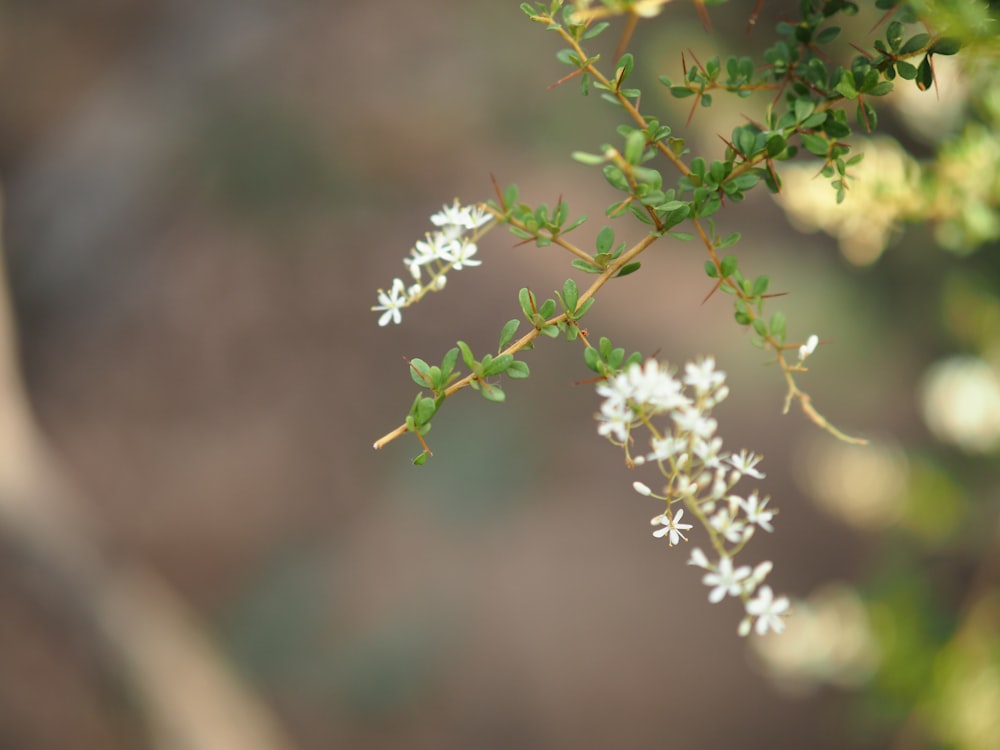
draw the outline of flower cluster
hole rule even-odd
[[[398,325],[401,321],[401,310],[418,301],[429,292],[444,289],[447,271],[480,265],[481,261],[474,257],[478,249],[476,243],[493,217],[481,206],[461,206],[456,198],[451,206],[445,205],[440,212],[433,214],[430,218],[436,229],[426,234],[424,240],[417,241],[404,261],[414,282],[408,286],[399,278],[395,278],[388,292],[380,288],[377,294],[378,304],[370,309],[382,313],[379,319],[379,326],[386,326],[390,321]]]
[[[710,411],[729,394],[724,373],[716,369],[712,357],[688,363],[681,377],[652,358],[642,365],[635,363],[597,385],[597,393],[604,398],[597,416],[599,433],[624,448],[629,465],[656,464],[663,479],[662,489],[659,494],[640,481],[632,485],[639,494],[665,501],[665,511],[651,519],[655,536],[667,539],[670,547],[688,539],[685,534],[694,524],[682,522],[686,510],[705,528],[718,559],[715,563],[698,547],[692,551],[689,563],[705,570],[703,582],[710,587],[709,600],[715,604],[728,596],[742,599],[746,613],[739,627],[740,635],[747,635],[753,627],[759,634],[782,631],[789,604],[787,597],[776,597],[769,585],[761,585],[773,566],[768,560],[754,567],[734,565],[733,559],[759,528],[770,533],[776,512],[756,490],[745,496],[734,494],[733,489],[745,476],[760,480],[766,476],[756,468],[762,458],[745,450],[734,453],[724,451],[722,438],[716,435],[717,423]],[[649,432],[648,452],[633,454],[635,443],[633,432],[644,429]]]

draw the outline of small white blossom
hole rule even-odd
[[[662,514],[650,520],[652,525],[660,524],[664,527],[653,532],[653,535],[659,538],[667,535],[669,546],[673,546],[679,543],[680,538],[687,541],[687,537],[682,532],[692,528],[692,524],[686,524],[680,522],[685,510],[682,509],[677,511],[672,518],[668,518],[666,514]]]
[[[705,440],[700,438],[695,439],[692,446],[694,455],[698,457],[702,462],[704,467],[708,469],[713,469],[718,468],[721,464],[721,458],[720,453],[723,443],[721,437],[714,437],[709,440]]]
[[[473,267],[481,264],[481,260],[473,258],[477,251],[477,247],[475,243],[463,240],[460,241],[456,240],[451,244],[448,252],[444,259],[451,264],[454,270],[461,270],[464,266]]]
[[[765,478],[765,475],[755,468],[757,464],[764,458],[752,452],[748,452],[744,449],[738,454],[730,455],[727,459],[734,469],[741,476],[750,476],[759,479]]]
[[[769,630],[779,633],[783,632],[785,624],[782,618],[789,608],[790,604],[788,598],[783,596],[775,598],[771,587],[766,585],[760,587],[755,598],[748,601],[746,605],[747,614],[757,618],[755,628],[756,632],[760,635],[766,634]]]
[[[456,238],[447,237],[443,232],[436,232],[432,234],[427,234],[425,240],[418,240],[415,244],[412,254],[415,259],[419,260],[421,265],[426,265],[436,260],[447,261],[456,243]]]
[[[646,460],[653,461],[664,461],[669,459],[682,453],[688,444],[688,441],[671,435],[666,435],[662,438],[652,438],[650,442],[654,451],[646,456]]]
[[[466,229],[473,230],[479,228],[492,220],[493,216],[481,206],[479,205],[469,207],[467,216]]]
[[[435,226],[447,226],[449,225],[464,228],[467,226],[470,220],[469,209],[460,205],[456,198],[452,205],[444,205],[441,211],[432,215],[430,219]]]
[[[725,509],[721,509],[709,519],[710,525],[730,543],[735,544],[744,540],[744,536],[747,526],[743,521],[735,519],[731,513]]]
[[[612,395],[602,403],[600,413],[597,417],[599,422],[598,429],[598,434],[604,436],[610,436],[619,443],[624,443],[627,439],[630,426],[634,415],[624,398]]]
[[[705,439],[710,438],[714,433],[717,427],[717,422],[713,419],[705,416],[697,409],[692,407],[672,412],[671,415],[677,426],[677,430]]]
[[[752,594],[756,589],[766,578],[773,568],[773,563],[770,561],[763,561],[754,567],[752,573],[743,581],[743,589],[745,594]]]
[[[771,522],[775,514],[772,510],[766,509],[766,505],[770,498],[766,497],[761,501],[756,490],[744,500],[740,499],[740,504],[744,511],[748,522],[759,526],[769,532],[773,532],[773,527]]]
[[[684,473],[677,476],[674,488],[676,494],[682,497],[693,497],[698,489],[697,483]]]
[[[717,569],[706,574],[702,579],[704,584],[714,587],[709,596],[709,601],[713,603],[719,603],[727,594],[731,596],[738,596],[742,590],[742,585],[741,581],[751,574],[750,566],[744,566],[734,569],[731,558],[724,556],[720,559]]]
[[[819,342],[818,336],[814,334],[809,336],[806,343],[799,347],[798,354],[799,362],[803,361],[814,352]]]
[[[714,358],[706,357],[696,362],[688,362],[685,369],[684,383],[694,388],[698,396],[708,395],[724,384],[726,376],[724,372],[716,371]]]
[[[660,413],[688,404],[689,400],[683,395],[681,383],[673,377],[669,371],[661,366],[655,359],[649,359],[641,366],[634,362],[624,373],[629,387],[629,395],[637,404],[650,407]]]
[[[377,324],[384,327],[391,321],[398,325],[401,321],[400,308],[404,306],[407,302],[405,287],[401,279],[395,278],[388,294],[380,288],[377,295],[379,304],[371,308],[375,311],[384,311]]]
[[[700,548],[697,547],[692,550],[687,564],[696,566],[711,571],[712,567],[706,555]]]

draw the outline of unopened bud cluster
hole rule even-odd
[[[717,424],[710,411],[730,393],[723,372],[716,370],[712,357],[688,363],[681,378],[669,368],[652,359],[642,364],[635,363],[597,385],[597,393],[604,398],[598,416],[598,432],[624,448],[630,465],[655,464],[661,476],[659,493],[640,481],[632,485],[639,494],[665,501],[665,510],[651,519],[655,536],[667,539],[670,547],[687,540],[686,533],[694,524],[682,522],[686,510],[706,529],[716,558],[714,562],[699,548],[693,549],[688,563],[704,569],[703,582],[711,588],[709,599],[713,604],[731,596],[742,600],[746,612],[739,628],[740,634],[782,632],[789,603],[787,597],[775,597],[771,587],[762,584],[774,565],[766,560],[755,567],[734,565],[733,560],[759,528],[770,533],[776,511],[768,506],[769,497],[761,498],[756,490],[745,496],[734,494],[733,489],[745,476],[761,480],[764,476],[756,467],[762,458],[743,449],[737,455],[723,450],[723,439],[716,434]],[[637,431],[648,431],[648,452],[635,453]]]
[[[480,206],[461,206],[456,198],[451,206],[445,205],[440,212],[434,214],[429,218],[437,229],[426,234],[424,240],[417,241],[404,261],[413,280],[408,286],[401,278],[395,278],[388,292],[380,288],[377,294],[378,304],[372,307],[372,311],[382,312],[378,322],[380,326],[386,326],[390,321],[398,325],[401,321],[401,310],[418,301],[429,292],[443,289],[446,282],[446,274],[450,271],[480,265],[481,261],[475,258],[478,249],[476,243],[493,217]]]

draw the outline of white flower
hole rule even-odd
[[[713,435],[717,427],[717,420],[704,416],[697,408],[690,407],[675,411],[671,415],[677,426],[678,432],[689,433],[697,438],[708,439]]]
[[[734,569],[730,557],[722,556],[716,570],[708,573],[702,579],[704,584],[714,587],[709,596],[709,602],[716,603],[720,601],[727,595],[738,596],[742,590],[742,585],[741,581],[751,574],[750,566],[744,566]]]
[[[738,455],[734,454],[726,458],[740,476],[750,476],[759,479],[765,478],[765,475],[755,468],[757,464],[764,458],[752,452],[747,452],[744,448]]]
[[[469,209],[461,206],[456,198],[452,205],[444,205],[441,211],[432,215],[430,218],[433,224],[437,226],[447,226],[449,225],[464,228],[467,226],[470,220]]]
[[[385,326],[391,321],[398,325],[401,321],[400,308],[406,305],[407,301],[404,284],[401,279],[395,278],[388,294],[382,289],[378,289],[378,305],[372,307],[372,311],[385,311],[378,321],[378,326]]]
[[[698,483],[686,474],[681,473],[676,476],[674,487],[674,492],[678,495],[684,497],[692,497],[698,492]]]
[[[744,500],[737,498],[746,515],[748,522],[759,526],[769,532],[773,532],[773,528],[771,522],[776,512],[765,508],[770,497],[760,500],[756,491],[755,491]]]
[[[752,572],[743,582],[743,591],[747,594],[752,594],[761,583],[762,583],[773,568],[773,563],[770,561],[763,561],[755,566]]]
[[[744,536],[746,529],[746,524],[742,521],[734,519],[730,512],[724,509],[721,509],[709,519],[710,525],[730,543],[735,544],[743,541]]]
[[[683,395],[681,383],[673,377],[669,370],[663,367],[654,359],[649,359],[642,367],[637,363],[631,364],[624,374],[629,390],[629,395],[637,404],[654,408],[658,412],[665,412],[689,403],[688,399]]]
[[[702,462],[704,467],[708,469],[714,469],[720,467],[720,458],[719,453],[722,447],[723,442],[720,437],[715,437],[709,440],[705,440],[700,438],[696,438],[693,443],[693,452]]]
[[[447,255],[446,260],[451,263],[454,270],[461,270],[464,266],[473,267],[481,264],[481,260],[472,258],[478,250],[476,244],[472,242],[462,240],[453,242],[450,247]]]
[[[650,520],[652,525],[660,524],[664,527],[653,532],[653,535],[659,538],[668,535],[668,540],[669,546],[677,545],[680,539],[687,541],[687,537],[682,532],[694,527],[690,524],[679,523],[684,513],[683,508],[675,513],[672,519],[668,518],[666,514],[662,514]]]
[[[798,354],[799,362],[803,361],[814,352],[819,342],[818,336],[814,334],[809,336],[806,343],[799,347]]]
[[[420,265],[426,265],[435,260],[448,260],[456,242],[455,238],[447,237],[443,232],[437,232],[426,235],[426,241],[416,241],[413,252],[415,262],[419,259]]]
[[[474,230],[487,223],[494,217],[480,205],[468,207],[466,226],[467,229]]]
[[[771,586],[760,586],[756,597],[746,602],[746,610],[749,615],[757,618],[755,628],[756,632],[760,635],[766,634],[769,630],[779,633],[783,632],[785,624],[782,618],[789,608],[790,604],[788,598],[783,596],[775,599]]]
[[[698,396],[708,395],[724,384],[726,376],[724,372],[716,371],[714,358],[706,357],[696,362],[690,362],[686,364],[683,382],[694,388]]]
[[[645,458],[650,461],[663,461],[680,454],[687,448],[688,441],[670,435],[666,435],[662,438],[652,438],[650,442],[653,449],[652,453],[648,454]]]
[[[697,548],[692,549],[688,563],[690,565],[694,565],[709,570],[713,569],[706,555],[701,549],[696,547]]]
[[[599,422],[598,434],[604,436],[610,436],[619,443],[625,443],[634,414],[623,397],[619,395],[612,395],[602,403],[600,413],[596,416]]]

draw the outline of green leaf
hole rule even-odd
[[[695,94],[695,91],[685,86],[676,85],[678,86],[671,86],[670,90],[672,97],[680,99],[689,97]]]
[[[594,297],[590,297],[581,304],[579,306],[576,312],[575,318],[578,320],[582,318],[589,310],[592,307],[596,300]]]
[[[825,44],[832,42],[839,34],[842,28],[834,26],[831,26],[820,31],[816,37],[816,43]]]
[[[621,82],[625,80],[632,72],[634,65],[634,59],[632,53],[626,53],[618,60],[618,64],[616,70],[616,81]]]
[[[519,303],[524,314],[530,322],[536,313],[537,308],[535,295],[526,288],[519,289],[518,297]]]
[[[901,77],[907,80],[912,80],[916,78],[917,74],[917,67],[906,61],[897,61],[896,66],[897,71]]]
[[[605,156],[579,151],[575,151],[571,153],[571,158],[580,163],[591,166],[601,164],[607,160]]]
[[[484,398],[493,402],[500,403],[505,401],[506,395],[504,391],[498,386],[489,384],[483,381],[480,381],[481,388],[480,391]]]
[[[576,309],[579,296],[579,290],[576,283],[573,279],[567,279],[564,283],[562,289],[562,298],[566,308],[567,312],[573,313]]]
[[[502,329],[500,336],[498,348],[498,352],[503,350],[512,340],[520,324],[520,319],[511,319],[506,323]]]
[[[432,387],[432,381],[429,364],[420,358],[414,358],[409,361],[411,377],[418,386],[427,387]]]
[[[728,182],[727,184],[732,186],[739,191],[743,191],[751,189],[756,185],[760,178],[758,174],[753,172],[748,172],[737,176]]]
[[[508,209],[517,203],[519,192],[518,187],[514,184],[510,184],[503,190],[504,202]]]
[[[920,90],[925,91],[929,89],[933,84],[933,71],[930,64],[930,56],[928,55],[923,58],[917,69],[916,84]]]
[[[601,273],[603,269],[578,258],[571,261],[571,267],[586,273],[595,274]]]
[[[805,129],[813,129],[821,126],[826,122],[829,112],[823,111],[821,112],[817,112],[811,115],[801,123],[801,127]]]
[[[458,347],[453,347],[446,353],[442,361],[441,369],[444,376],[447,378],[453,371],[457,362],[459,351]]]
[[[426,450],[413,459],[412,460],[412,464],[417,466],[421,466],[425,464],[428,458],[428,454]]]
[[[738,261],[736,257],[732,255],[726,255],[721,262],[721,273],[724,278],[732,275],[736,270],[738,265]]]
[[[636,165],[640,163],[646,144],[645,134],[639,130],[634,130],[626,137],[623,156],[629,164]]]
[[[770,334],[780,342],[783,342],[785,337],[786,323],[785,315],[781,311],[776,311],[771,316],[768,327]]]
[[[767,139],[766,145],[768,157],[773,157],[783,152],[787,147],[787,143],[784,137],[779,134],[774,134]]]
[[[514,356],[511,354],[504,354],[498,356],[491,361],[487,363],[485,356],[482,365],[483,363],[483,377],[500,374],[506,371],[514,361]]]
[[[888,24],[886,35],[886,40],[893,51],[898,50],[901,43],[904,30],[904,26],[901,22],[894,20]]]
[[[613,165],[609,164],[604,166],[602,172],[607,182],[617,190],[628,191],[629,187],[628,181],[621,169]]]
[[[853,99],[857,97],[858,93],[855,87],[853,75],[848,71],[843,71],[840,79],[834,89],[847,99]]]
[[[796,122],[800,123],[811,115],[815,110],[815,103],[809,99],[800,98],[795,100],[794,105],[794,111]]]
[[[631,262],[622,267],[616,275],[616,277],[621,277],[626,276],[633,273],[641,267],[641,262]]]
[[[513,379],[523,379],[529,377],[530,373],[528,365],[522,361],[513,361],[504,374]]]
[[[929,52],[933,54],[950,55],[954,55],[960,50],[962,45],[959,39],[948,37],[941,37],[930,47]]]
[[[803,144],[807,151],[816,156],[823,157],[827,157],[829,150],[829,145],[826,139],[821,136],[810,134],[804,134],[801,136]]]
[[[718,278],[719,274],[718,270],[715,265],[712,261],[705,261],[704,267],[707,276],[711,278]]]
[[[417,404],[417,408],[414,415],[415,421],[418,426],[426,424],[433,416],[437,410],[437,404],[433,398],[421,398]]]
[[[550,298],[545,300],[539,309],[538,314],[545,319],[551,318],[556,309],[556,301]]]
[[[925,33],[921,33],[912,37],[903,44],[899,51],[899,56],[904,56],[913,54],[924,48],[930,40],[929,34]]]
[[[606,253],[610,251],[614,242],[614,230],[609,226],[605,226],[598,232],[596,240],[596,247],[599,253]]]
[[[766,293],[769,285],[769,277],[765,276],[760,276],[755,279],[752,290],[752,296],[758,297]]]
[[[599,22],[588,28],[581,38],[583,40],[589,40],[595,38],[607,28],[611,25],[607,22]]]
[[[599,350],[602,360],[608,361],[613,349],[610,339],[602,336],[599,341]]]
[[[767,330],[766,324],[759,318],[753,320],[752,325],[754,330],[758,335],[762,337],[766,336]]]
[[[740,232],[733,232],[721,240],[716,247],[719,249],[725,249],[734,245],[740,240],[741,236]]]
[[[463,341],[456,341],[457,345],[461,351],[464,363],[471,371],[478,364],[473,355],[469,346]]]

